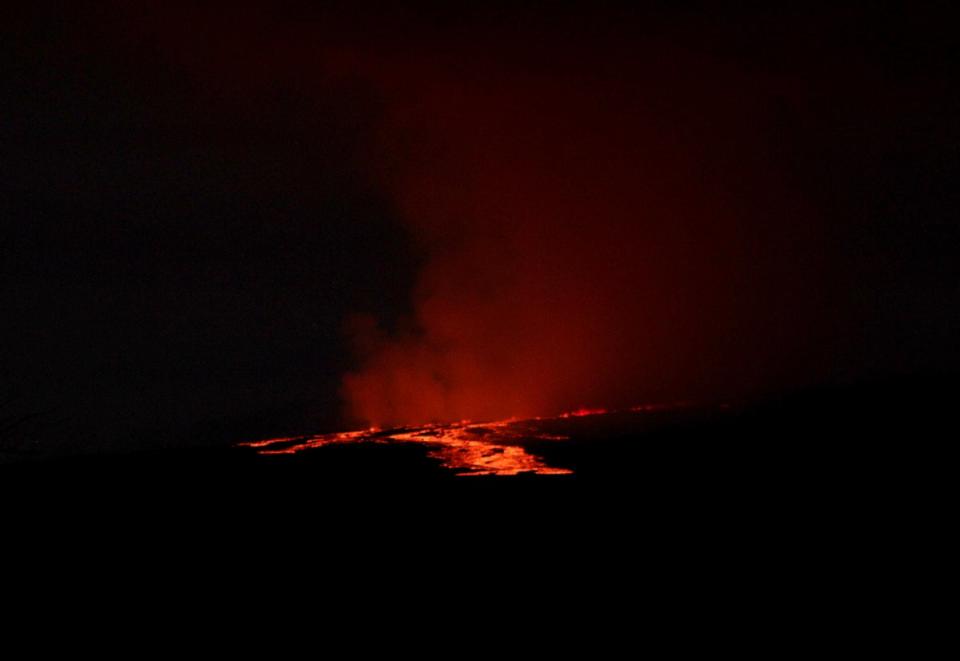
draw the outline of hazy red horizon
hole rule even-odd
[[[787,94],[787,82],[774,79],[761,89],[734,66],[656,41],[619,54],[618,44],[540,45],[557,59],[540,62],[528,46],[506,43],[487,51],[474,44],[466,51],[455,49],[442,61],[405,54],[340,54],[338,65],[375,83],[384,95],[386,111],[379,146],[393,158],[379,169],[426,259],[413,295],[414,315],[399,331],[384,333],[373,318],[360,316],[349,323],[363,364],[344,378],[348,415],[367,424],[390,425],[430,421],[547,415],[582,406],[621,406],[667,398],[729,398],[766,386],[808,380],[825,357],[816,343],[827,256],[818,248],[823,222],[791,185],[772,150],[770,94]]]

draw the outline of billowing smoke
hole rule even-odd
[[[352,65],[381,84],[388,110],[382,148],[393,157],[382,169],[426,261],[413,296],[414,318],[387,332],[373,318],[359,317],[349,325],[361,358],[360,368],[344,377],[344,393],[353,418],[379,425],[548,414],[579,406],[611,406],[668,398],[730,397],[794,373],[810,360],[809,309],[817,299],[816,226],[786,184],[769,131],[769,90],[750,82],[732,66],[682,52],[663,43],[620,51],[591,49],[549,47],[550,61],[525,48],[446,53],[443,58],[357,58]]]
[[[955,21],[926,6],[848,8],[844,3],[803,3],[805,8],[681,6],[677,3],[556,3],[548,12],[521,8],[517,2],[361,3],[244,0],[225,3],[102,0],[96,3],[22,3],[4,16],[0,53],[0,268],[0,417],[32,421],[29,433],[18,426],[15,453],[144,447],[333,431],[348,423],[385,425],[468,418],[478,420],[678,400],[728,400],[799,386],[960,370],[959,151]]]

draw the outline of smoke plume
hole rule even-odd
[[[735,395],[801,365],[804,318],[816,297],[816,271],[806,262],[802,279],[794,267],[814,256],[815,227],[783,182],[764,132],[769,111],[764,94],[730,66],[689,55],[660,42],[642,49],[571,51],[559,59],[541,60],[527,48],[504,47],[449,54],[441,61],[424,58],[355,59],[351,65],[381,84],[389,110],[383,138],[394,158],[381,170],[426,260],[413,299],[413,319],[388,333],[369,317],[350,324],[362,362],[343,382],[351,416],[378,425],[549,414],[579,406],[614,406],[652,399]]]

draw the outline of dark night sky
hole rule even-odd
[[[69,3],[69,9],[40,2],[0,17],[0,422],[19,425],[2,448],[63,452],[225,442],[265,434],[336,428],[353,420],[384,423],[448,417],[547,413],[578,405],[613,405],[655,398],[723,398],[798,386],[959,367],[960,291],[957,262],[960,105],[949,3],[916,3],[884,10],[827,4],[798,12],[699,5],[696,9],[588,3],[543,14],[485,2],[457,8],[346,9],[354,3],[271,2],[191,9],[188,3]]]

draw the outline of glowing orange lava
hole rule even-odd
[[[599,415],[607,413],[609,412],[605,409],[595,409],[581,408],[576,410],[563,413],[559,417],[563,418],[578,417],[582,417],[594,415]]]
[[[473,423],[466,421],[449,424],[436,424],[381,432],[376,429],[310,436],[280,438],[243,443],[239,445],[256,449],[263,455],[292,454],[333,444],[358,443],[415,443],[427,446],[429,457],[438,461],[445,468],[461,475],[571,474],[569,469],[548,466],[541,458],[529,452],[521,443],[532,440],[566,440],[565,436],[554,436],[535,431],[522,421],[506,420],[486,423]]]
[[[545,433],[538,423],[552,418],[536,418],[529,420],[511,419],[481,423],[464,420],[455,423],[433,424],[389,430],[372,429],[308,436],[279,438],[242,443],[238,445],[255,449],[261,455],[276,455],[293,454],[334,444],[372,443],[376,444],[399,443],[413,443],[425,446],[429,457],[439,462],[441,466],[460,476],[537,474],[544,475],[572,474],[570,469],[548,465],[543,458],[533,453],[528,446],[532,442],[568,441],[568,436]],[[554,420],[577,418],[610,413],[607,409],[581,408],[554,416]],[[684,404],[644,405],[626,409],[632,413],[657,411],[677,407]]]

